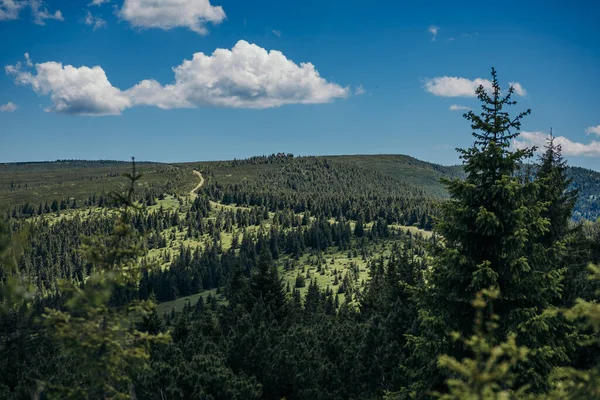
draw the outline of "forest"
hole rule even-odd
[[[465,112],[465,132],[472,134],[472,147],[459,150],[461,166],[441,166],[401,155],[301,156],[285,153],[226,161],[174,163],[63,160],[51,163],[1,164],[0,176],[0,399],[390,399],[516,399],[600,399],[600,172],[568,166],[552,136],[543,149],[514,149],[512,143],[531,110],[519,111],[512,87],[502,89],[492,68],[491,91],[481,86],[475,91],[482,110]]]

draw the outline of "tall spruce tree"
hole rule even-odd
[[[547,143],[542,154],[539,159],[536,179],[541,183],[539,198],[549,203],[547,209],[542,215],[547,218],[550,224],[549,229],[542,239],[545,245],[557,248],[555,264],[558,267],[565,268],[563,287],[562,305],[571,306],[577,298],[582,297],[589,300],[594,296],[593,283],[587,279],[587,264],[590,259],[590,251],[585,235],[581,230],[582,225],[575,225],[571,223],[571,219],[579,191],[571,188],[572,179],[567,176],[567,164],[562,155],[561,146],[556,144],[551,130]]]
[[[545,389],[547,375],[556,363],[566,359],[564,344],[553,337],[553,328],[542,316],[542,310],[553,304],[560,295],[562,271],[549,262],[549,247],[540,240],[549,231],[549,220],[543,216],[549,204],[539,199],[542,183],[529,179],[519,171],[523,161],[531,157],[535,148],[511,150],[511,141],[518,136],[522,120],[531,110],[512,116],[505,109],[517,103],[512,98],[514,87],[503,93],[498,82],[496,71],[492,68],[491,94],[482,86],[477,87],[476,94],[481,103],[482,110],[480,116],[471,111],[463,115],[471,124],[475,141],[470,149],[458,149],[466,174],[466,179],[449,179],[444,181],[452,200],[443,204],[435,230],[443,239],[434,250],[433,265],[426,279],[426,288],[420,297],[420,334],[409,337],[409,346],[414,364],[406,365],[408,374],[413,377],[413,383],[405,392],[425,398],[433,390],[444,390],[445,374],[437,366],[438,356],[444,353],[459,360],[472,354],[463,344],[449,340],[448,332],[457,332],[465,336],[470,336],[475,313],[470,304],[478,292],[493,286],[499,289],[502,294],[494,301],[494,308],[499,317],[497,334],[502,341],[512,332],[518,335],[517,343],[532,348],[528,365],[521,366],[516,387],[528,383],[535,392]]]
[[[549,229],[545,236],[546,242],[550,244],[558,240],[563,240],[570,232],[569,224],[578,195],[578,191],[569,189],[573,179],[567,178],[567,164],[562,155],[562,150],[560,145],[555,144],[555,140],[551,130],[545,149],[539,160],[539,168],[537,174],[537,180],[541,183],[539,197],[543,200],[549,202],[546,210],[543,214],[549,221],[550,224]]]

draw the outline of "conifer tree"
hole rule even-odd
[[[476,312],[473,336],[466,338],[455,332],[454,339],[462,342],[473,352],[473,358],[466,358],[460,361],[446,355],[439,356],[439,365],[453,372],[454,376],[446,381],[449,388],[449,393],[435,393],[435,396],[443,400],[462,400],[466,399],[489,400],[516,400],[530,398],[526,386],[517,390],[513,390],[515,375],[513,368],[518,362],[526,360],[529,350],[525,347],[516,345],[515,334],[509,335],[505,342],[497,343],[493,333],[499,328],[496,321],[498,316],[493,313],[491,302],[498,297],[499,293],[497,289],[491,288],[479,292],[472,304]]]
[[[600,361],[596,358],[594,363],[587,369],[564,368],[558,369],[552,377],[553,389],[546,398],[555,400],[564,399],[570,400],[587,399],[595,399],[600,398]],[[589,332],[588,340],[584,343],[591,354],[596,354],[600,348],[600,301],[600,290],[596,290],[596,296],[595,301],[587,301],[583,299],[578,299],[573,307],[565,310],[560,310],[568,320],[579,323],[581,331]],[[589,265],[589,279],[595,281],[600,281],[600,267],[595,265]],[[558,310],[553,310],[550,312],[555,312]]]
[[[553,364],[566,360],[565,344],[553,336],[553,327],[542,318],[542,311],[560,297],[562,272],[549,262],[549,248],[541,243],[541,239],[549,230],[549,221],[543,215],[547,209],[547,203],[538,199],[541,183],[526,178],[519,171],[523,161],[531,157],[535,148],[511,150],[511,141],[518,136],[522,120],[531,110],[512,116],[505,109],[517,103],[512,98],[514,87],[503,93],[498,82],[496,71],[492,68],[491,94],[482,86],[477,87],[476,94],[481,103],[482,110],[480,116],[471,111],[463,115],[471,124],[475,141],[469,149],[458,149],[467,177],[443,180],[452,199],[442,205],[435,230],[443,239],[434,250],[434,261],[430,272],[426,278],[426,288],[420,298],[420,334],[408,338],[413,365],[408,365],[408,374],[413,377],[413,385],[407,390],[425,398],[431,390],[444,390],[445,375],[436,364],[437,357],[444,353],[457,359],[463,359],[470,352],[463,344],[449,341],[448,332],[455,331],[466,337],[470,336],[475,312],[470,303],[479,291],[494,286],[502,293],[495,301],[494,307],[499,317],[498,338],[505,339],[509,333],[518,333],[518,344],[533,348],[528,365],[522,367],[516,387],[528,383],[533,390],[540,391],[545,388],[546,378]]]
[[[561,146],[556,144],[551,130],[545,149],[539,160],[538,169],[536,178],[540,184],[539,199],[548,203],[547,210],[541,214],[549,220],[549,229],[541,239],[545,246],[552,246],[556,249],[554,265],[558,268],[565,268],[563,287],[562,305],[571,306],[576,298],[581,297],[588,299],[593,298],[593,290],[587,279],[587,267],[590,257],[587,241],[581,230],[581,225],[575,226],[570,222],[578,195],[578,190],[570,190],[572,180],[567,175],[567,164],[562,155]]]
[[[567,178],[567,164],[562,155],[562,150],[560,144],[555,144],[555,139],[551,131],[544,152],[540,157],[539,162],[539,168],[537,174],[537,180],[541,182],[540,189],[539,198],[549,203],[546,210],[543,214],[549,221],[549,229],[545,236],[547,243],[552,243],[555,241],[564,239],[570,232],[569,224],[578,195],[578,191],[569,189],[573,179]]]
[[[269,248],[265,245],[261,250],[257,267],[250,280],[250,292],[255,300],[262,299],[267,306],[269,306],[276,316],[280,317],[286,302],[286,296],[284,286],[279,274],[277,267],[274,265]]]

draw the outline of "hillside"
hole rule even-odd
[[[351,155],[300,157],[278,155],[254,157],[244,160],[168,164],[144,162],[137,164],[143,176],[138,184],[140,196],[149,196],[147,192],[181,194],[185,193],[195,186],[196,178],[190,173],[193,168],[205,171],[210,179],[207,188],[214,200],[232,202],[227,198],[223,199],[223,189],[228,188],[228,196],[243,192],[256,197],[259,192],[268,193],[272,201],[283,196],[301,202],[304,194],[311,193],[317,190],[321,196],[335,197],[341,194],[368,198],[373,194],[423,199],[422,209],[429,209],[432,204],[448,196],[440,178],[459,177],[463,175],[462,166],[444,166],[423,161],[404,155]],[[92,197],[101,196],[122,186],[121,174],[128,171],[129,163],[116,161],[97,161],[63,160],[54,162],[0,164],[0,209],[10,209],[27,203],[32,207],[37,207],[41,203],[66,200],[82,204]],[[594,220],[600,216],[600,172],[577,167],[570,167],[567,174],[573,179],[572,188],[580,190],[580,197],[575,209],[574,218]],[[272,193],[271,188],[277,188],[278,194]]]
[[[187,370],[188,355],[200,359],[217,350],[216,367],[227,368],[238,355],[238,343],[254,343],[267,338],[264,345],[250,347],[261,351],[275,347],[281,355],[297,352],[310,358],[300,361],[297,370],[308,371],[315,362],[340,365],[350,353],[351,364],[365,366],[348,378],[345,371],[330,387],[353,387],[350,382],[361,379],[373,385],[331,398],[371,398],[380,383],[370,372],[383,366],[391,371],[399,365],[396,356],[404,345],[398,332],[409,332],[417,323],[418,310],[409,291],[427,289],[425,277],[433,258],[438,238],[429,231],[438,205],[447,197],[439,178],[460,176],[463,169],[426,163],[410,157],[390,155],[369,156],[294,157],[282,154],[241,160],[179,164],[139,163],[138,168],[146,177],[136,184],[137,210],[127,216],[131,230],[120,230],[115,209],[101,198],[127,181],[118,175],[129,170],[129,163],[72,161],[4,165],[0,171],[4,189],[2,195],[14,202],[27,201],[29,206],[12,207],[5,230],[26,241],[15,264],[20,275],[26,278],[39,310],[57,307],[65,281],[87,290],[86,283],[95,272],[89,260],[98,253],[86,253],[88,238],[102,238],[94,242],[112,264],[114,247],[142,268],[142,272],[110,295],[111,310],[119,310],[134,300],[156,302],[147,315],[125,316],[119,326],[128,331],[134,318],[145,331],[172,333],[172,342],[151,355],[151,362],[166,366],[165,376],[177,383],[180,375],[173,370]],[[599,174],[589,170],[571,169],[576,183],[590,205],[595,205]],[[588,288],[578,274],[566,282],[569,302]],[[592,250],[599,224],[585,223],[586,244]],[[371,345],[381,346],[379,353],[393,355],[383,361],[372,356]],[[35,207],[37,201],[50,202],[52,198],[61,200],[46,206]],[[319,390],[330,383],[307,381]],[[55,361],[56,353],[50,352],[44,362]],[[43,342],[35,344],[40,348],[55,348]],[[7,356],[5,365],[17,363]],[[123,241],[120,232],[126,232],[128,240]],[[272,356],[259,354],[260,359]]]
[[[0,209],[9,209],[29,203],[33,208],[42,203],[51,203],[55,200],[59,201],[67,201],[82,205],[92,197],[100,197],[123,186],[122,173],[130,172],[131,162],[107,161],[62,160],[53,162],[12,163],[0,164]],[[149,190],[157,193],[172,192],[183,193],[193,188],[197,180],[189,170],[167,164],[144,162],[137,162],[137,169],[143,175],[138,184],[139,196],[145,195]]]
[[[310,164],[303,160],[327,160],[336,170],[341,183],[332,185],[324,181],[319,183],[331,188],[335,187],[344,192],[356,190],[346,185],[354,186],[359,185],[362,189],[377,192],[381,191],[387,194],[402,192],[412,192],[429,199],[442,199],[448,196],[440,179],[464,176],[461,165],[444,166],[423,161],[404,155],[352,155],[307,157],[271,156],[254,157],[246,160],[190,163],[182,165],[207,170],[214,183],[225,186],[229,185],[256,186],[261,182],[296,192],[300,190],[313,191],[315,186],[314,182],[305,182],[307,187],[293,183],[289,176],[291,171],[286,166],[296,166],[298,172],[308,170]],[[569,167],[568,174],[573,181],[571,187],[578,190],[580,194],[574,213],[574,220],[586,219],[594,220],[600,217],[600,172],[578,167]]]

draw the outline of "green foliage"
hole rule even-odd
[[[297,213],[309,211],[311,215],[317,217],[336,218],[343,217],[349,220],[357,220],[362,213],[363,223],[368,223],[380,217],[391,223],[396,223],[430,229],[431,221],[434,206],[439,200],[438,195],[426,189],[409,183],[400,177],[370,169],[361,165],[327,157],[300,157],[282,159],[278,163],[235,166],[236,164],[211,166],[207,173],[208,177],[202,191],[215,201],[243,206],[266,206],[270,212],[292,210]]]
[[[47,308],[43,316],[45,324],[51,331],[60,345],[63,355],[68,358],[71,368],[70,372],[73,382],[65,382],[60,377],[46,383],[50,395],[60,398],[130,398],[135,392],[131,384],[134,371],[145,366],[149,358],[148,345],[152,343],[164,343],[170,337],[165,333],[150,334],[131,327],[132,320],[152,313],[153,305],[151,301],[132,302],[122,307],[111,306],[109,302],[115,289],[130,284],[137,284],[142,271],[137,258],[143,254],[138,232],[131,227],[131,209],[133,205],[134,183],[140,178],[133,163],[133,173],[127,176],[132,185],[126,195],[115,197],[122,208],[120,216],[114,227],[112,235],[106,238],[89,241],[83,250],[92,266],[92,273],[83,285],[69,281],[60,282],[61,291],[69,296],[62,309]]]
[[[568,367],[558,369],[552,376],[553,389],[547,398],[552,399],[585,399],[600,398],[600,361],[596,358],[595,363],[591,368],[585,370]],[[582,299],[578,299],[573,307],[563,310],[559,310],[564,317],[571,321],[579,323],[581,331],[589,332],[587,341],[584,348],[593,353],[600,347],[600,302],[600,290],[596,290],[596,301],[587,301]],[[591,280],[600,281],[600,267],[595,265],[589,265],[590,274],[589,279]],[[551,314],[557,312],[557,310],[550,310]]]
[[[563,270],[557,267],[556,261],[562,253],[562,243],[554,241],[545,244],[543,239],[549,228],[549,220],[544,216],[549,203],[538,196],[547,182],[529,179],[518,172],[524,159],[532,156],[533,149],[510,150],[510,141],[518,136],[522,118],[529,114],[529,110],[512,118],[505,109],[515,104],[512,86],[502,97],[495,70],[492,69],[492,93],[488,94],[481,85],[476,92],[482,107],[481,116],[469,111],[465,117],[471,124],[475,141],[471,148],[459,151],[464,162],[465,179],[444,180],[452,199],[442,204],[435,231],[444,238],[435,248],[431,273],[426,277],[429,285],[420,298],[421,334],[410,338],[409,344],[414,351],[415,365],[408,364],[416,379],[412,390],[442,389],[446,374],[440,371],[434,360],[444,352],[457,359],[464,358],[468,351],[462,343],[449,343],[445,332],[456,331],[469,338],[471,322],[475,316],[469,301],[480,291],[492,286],[497,287],[502,293],[496,304],[499,328],[497,334],[501,339],[518,333],[518,345],[531,347],[531,354],[518,375],[517,386],[530,385],[534,390],[541,391],[546,387],[546,378],[553,364],[567,361],[569,344],[566,335],[569,329],[545,318],[542,311],[560,299]],[[426,376],[427,382],[420,386]]]
[[[513,390],[515,376],[514,368],[518,363],[526,360],[529,350],[525,347],[516,345],[516,335],[511,333],[503,343],[496,343],[495,333],[498,328],[498,317],[492,310],[493,301],[499,297],[499,291],[493,288],[479,291],[472,305],[476,309],[475,328],[472,336],[465,338],[459,332],[454,332],[454,340],[460,340],[473,354],[473,358],[465,358],[460,361],[447,355],[440,356],[438,365],[451,371],[456,377],[447,379],[448,393],[435,393],[435,397],[445,400],[498,400],[521,399],[526,396],[527,387],[521,387],[518,391]]]
[[[183,198],[177,193],[192,190],[191,165],[144,164],[147,182],[161,183],[151,188],[133,171],[127,193],[109,198],[104,192],[115,187],[122,164],[77,162],[0,165],[0,197],[20,206],[12,209],[7,223],[0,222],[0,398],[279,399],[374,399],[378,398],[507,399],[584,399],[598,397],[600,312],[592,299],[599,282],[584,280],[586,264],[600,261],[600,223],[585,222],[574,229],[570,219],[594,214],[595,175],[567,167],[557,146],[550,142],[537,168],[525,164],[533,149],[510,150],[524,113],[509,117],[512,89],[502,93],[493,70],[493,93],[478,89],[482,115],[466,114],[474,131],[474,146],[461,152],[465,167],[442,167],[399,155],[303,157],[281,154],[233,161],[193,164],[206,177],[197,192]],[[587,210],[572,212],[578,193],[586,195]],[[435,234],[417,228],[431,229],[433,215],[439,215]],[[120,205],[120,211],[106,207]]]

